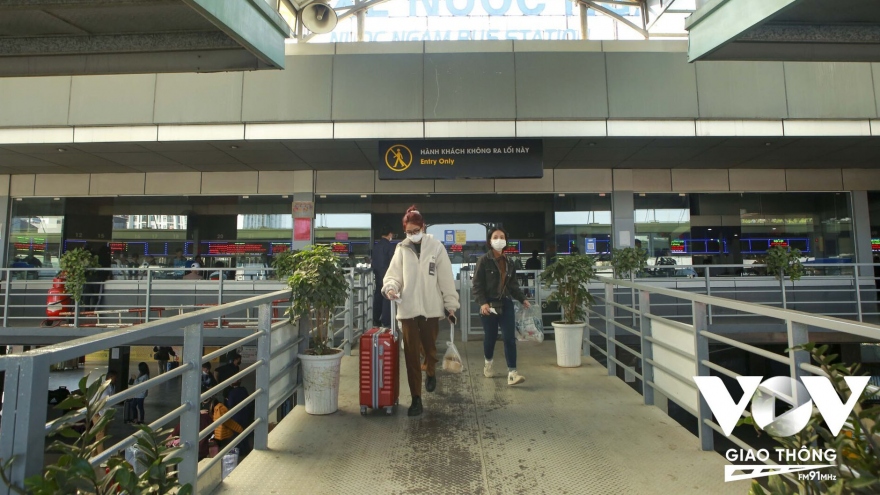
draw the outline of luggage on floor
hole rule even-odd
[[[390,329],[380,328],[373,328],[367,331],[361,336],[359,352],[360,396],[361,414],[366,416],[368,408],[375,409],[384,408],[387,414],[392,414],[395,406],[398,402],[400,382],[399,376],[400,372],[399,349],[397,322],[395,316],[396,305],[393,300],[391,305],[392,321]]]
[[[130,423],[134,421],[136,413],[134,405],[133,400],[129,399],[124,401],[123,410],[123,423]]]

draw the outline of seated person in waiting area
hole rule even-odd
[[[201,280],[202,278],[201,274],[197,270],[201,266],[197,263],[193,263],[190,268],[191,268],[189,272],[182,279],[189,280]]]

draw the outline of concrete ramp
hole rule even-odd
[[[482,342],[458,344],[467,368],[460,376],[438,372],[438,388],[433,394],[423,393],[425,412],[419,419],[405,415],[410,399],[402,369],[401,404],[392,417],[379,410],[361,417],[357,394],[357,357],[343,359],[339,412],[328,416],[311,416],[298,407],[270,434],[270,451],[252,453],[214,492],[218,494],[355,493],[412,494],[655,494],[743,494],[748,492],[748,482],[723,483],[723,458],[716,453],[699,451],[697,439],[657,408],[642,405],[642,397],[616,378],[607,377],[605,368],[588,358],[580,369],[557,368],[553,341],[540,345],[519,345],[519,370],[528,380],[514,388],[507,385],[502,346],[499,341],[495,357],[497,377],[489,380],[482,375]]]

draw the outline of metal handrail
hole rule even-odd
[[[618,279],[599,277],[600,282],[618,285],[695,302],[746,312],[781,320],[790,320],[794,322],[820,327],[840,332],[852,334],[867,338],[880,339],[880,325],[858,322],[832,317],[807,313],[795,310],[777,309],[764,305],[693,293],[659,287]]]
[[[653,404],[655,390],[698,418],[701,448],[708,451],[714,448],[713,432],[722,430],[711,420],[712,414],[705,405],[705,401],[694,400],[700,392],[688,369],[692,365],[696,375],[709,376],[711,372],[734,378],[741,375],[711,360],[708,342],[713,341],[745,351],[788,366],[793,380],[808,372],[820,376],[826,375],[821,369],[809,363],[810,354],[798,347],[809,342],[809,328],[817,328],[880,341],[880,325],[856,322],[839,318],[725,298],[710,294],[668,288],[658,284],[644,283],[645,279],[623,280],[599,276],[598,281],[605,287],[603,307],[606,313],[620,307],[629,297],[635,326],[640,332],[633,332],[642,344],[634,346],[615,335],[616,328],[633,331],[615,320],[622,317],[590,310],[589,315],[603,322],[607,334],[591,331],[585,338],[587,352],[593,348],[603,355],[609,375],[616,375],[618,366],[635,375],[632,367],[624,364],[617,354],[618,350],[641,361],[642,373],[634,376],[641,380],[645,404]],[[759,316],[785,322],[789,349],[782,355],[709,331],[713,308],[733,311],[743,316]],[[652,312],[652,308],[659,306],[683,306],[690,305],[689,314],[662,316]],[[665,341],[665,333],[654,334],[655,323],[687,332],[688,337]],[[654,295],[672,299],[677,303],[651,303]],[[762,391],[793,403],[792,397],[766,390],[761,386]],[[734,435],[728,439],[744,448],[752,448]],[[660,384],[655,382],[655,370],[668,379]],[[604,338],[605,348],[593,341],[597,334]],[[856,275],[851,283],[857,287],[862,278]],[[676,321],[671,318],[687,318],[690,324]],[[655,347],[669,352],[654,355]],[[839,268],[841,264],[827,264]],[[587,323],[592,330],[598,328]]]
[[[290,296],[290,290],[282,290],[122,329],[114,330],[26,352],[0,356],[0,368],[6,372],[6,395],[8,410],[0,434],[0,457],[5,459],[16,458],[10,475],[17,484],[42,468],[42,448],[33,449],[28,446],[44,445],[44,437],[59,427],[61,421],[41,422],[34,418],[45,417],[47,408],[44,395],[20,392],[47,388],[49,364],[107,349],[134,344],[148,336],[159,336],[184,329],[183,361],[176,369],[152,378],[107,398],[106,408],[167,381],[183,378],[181,405],[150,424],[157,428],[181,418],[182,461],[179,471],[182,482],[197,483],[196,449],[193,443],[184,440],[203,439],[217,425],[254,401],[257,405],[257,417],[247,431],[257,431],[257,448],[265,448],[268,431],[268,411],[260,408],[284,400],[301,387],[299,378],[279,393],[282,397],[269,397],[273,375],[278,379],[294,365],[285,365],[281,371],[269,369],[272,355],[272,331],[290,323],[271,324],[272,301]],[[193,437],[193,428],[197,428],[198,415],[192,415],[202,400],[253,372],[257,377],[257,390],[207,429],[200,431]],[[259,323],[254,332],[206,356],[202,355],[205,322],[254,307],[259,307]],[[255,342],[257,347],[257,361],[206,392],[201,393],[200,364],[237,347]],[[138,434],[125,438],[103,453],[89,460],[96,466],[119,450],[135,444]],[[303,334],[305,325],[300,325],[288,341],[277,343],[283,352],[299,346],[304,340]],[[85,411],[80,409],[77,414],[85,420]],[[9,492],[0,487],[0,494]]]

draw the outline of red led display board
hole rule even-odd
[[[348,254],[349,252],[349,245],[346,243],[333,243],[331,246],[332,252],[338,254]]]
[[[672,240],[670,243],[670,251],[674,253],[686,253],[686,245],[685,241],[679,240]]]
[[[775,239],[770,242],[770,247],[789,247],[789,244],[787,240],[783,239]]]
[[[267,249],[265,245],[254,243],[209,243],[208,248],[208,255],[233,255],[256,254],[266,253]]]

